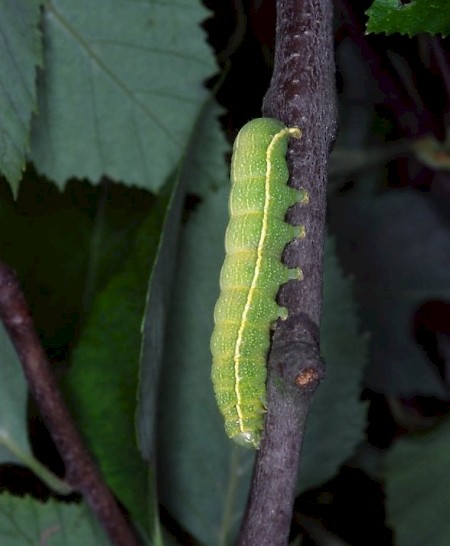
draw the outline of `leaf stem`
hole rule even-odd
[[[117,546],[142,546],[141,542],[121,511],[112,493],[108,488],[84,443],[72,419],[59,389],[57,383],[34,326],[30,311],[14,271],[0,261],[0,316],[18,354],[31,392],[41,413],[43,419],[65,464],[66,472],[66,481],[76,490],[82,493],[85,499],[113,544]]]

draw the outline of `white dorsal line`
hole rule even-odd
[[[240,350],[243,342],[244,332],[249,312],[260,273],[263,254],[263,250],[268,228],[268,221],[270,197],[270,183],[272,168],[272,156],[274,148],[277,142],[288,134],[297,135],[299,130],[295,128],[284,128],[277,132],[273,137],[266,151],[265,195],[261,233],[257,248],[257,257],[253,277],[247,297],[246,303],[242,314],[233,358],[234,367],[235,390],[237,401],[236,408],[238,416],[239,428],[241,432],[245,432],[244,427],[244,418],[242,410],[242,401],[240,389],[240,381],[239,372],[241,355]]]

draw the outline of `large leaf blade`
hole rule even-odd
[[[109,485],[138,522],[153,538],[159,532],[155,508],[154,469],[143,461],[137,448],[134,422],[135,418],[141,339],[141,329],[148,278],[157,250],[167,199],[162,197],[155,201],[151,213],[138,232],[134,246],[122,272],[113,277],[104,289],[95,298],[79,342],[73,353],[72,362],[65,384],[67,394],[76,419],[94,454]]]
[[[27,420],[27,409],[28,393],[27,386],[20,363],[15,350],[3,325],[0,320],[0,464],[12,463],[26,466],[51,488],[61,494],[71,493],[71,488],[47,469],[33,456],[29,442]]]
[[[20,364],[14,349],[1,321],[0,324],[0,464],[8,462],[18,463],[21,459],[20,452],[30,454],[30,447],[28,439],[26,414],[27,396],[27,387]]]
[[[223,158],[227,148],[224,137],[219,127],[219,116],[221,111],[215,101],[208,101],[196,125],[191,138],[187,154],[180,168],[176,191],[169,200],[157,257],[150,279],[146,314],[143,328],[144,332],[142,350],[139,389],[139,401],[137,415],[137,425],[139,445],[144,458],[152,462],[154,458],[154,446],[156,431],[157,388],[162,360],[165,329],[170,300],[173,295],[171,291],[173,274],[175,268],[177,244],[182,206],[186,191],[199,195],[207,194],[211,188],[225,183],[217,173],[223,169]]]
[[[35,120],[32,143],[32,157],[39,170],[62,186],[70,176],[84,177],[96,183],[104,174],[115,180],[153,190],[159,189],[181,157],[187,139],[206,96],[202,81],[215,70],[212,58],[199,25],[208,12],[195,0],[182,3],[122,2],[118,0],[80,1],[75,4],[69,0],[53,0],[46,4],[44,23],[46,69],[41,76],[39,91],[39,115]]]
[[[110,546],[110,542],[103,531],[95,521],[84,504],[75,504],[63,503],[53,500],[43,503],[29,497],[16,497],[4,492],[0,497],[0,542],[6,546],[80,546]]]
[[[353,455],[359,443],[363,440],[366,423],[367,405],[360,400],[364,375],[367,363],[368,337],[360,332],[356,306],[353,300],[352,285],[349,279],[343,275],[335,253],[335,245],[333,240],[327,239],[324,263],[324,300],[321,329],[321,350],[326,362],[326,377],[315,394],[308,419],[299,479],[299,490],[303,491],[320,485],[335,475],[342,464]]]
[[[253,461],[253,452],[234,446],[224,433],[223,422],[216,405],[210,378],[211,359],[209,341],[213,325],[212,313],[218,290],[218,277],[224,253],[223,236],[227,219],[226,206],[228,191],[223,189],[206,198],[184,230],[181,239],[176,273],[175,284],[169,321],[166,352],[162,372],[160,401],[161,405],[160,435],[159,439],[161,467],[161,501],[176,519],[204,544],[226,544],[231,542],[244,507]]]
[[[0,9],[2,16],[0,20],[0,78],[2,89],[0,95],[0,170],[6,177],[16,196],[29,145],[29,138],[31,117],[36,105],[36,94],[35,77],[36,67],[41,64],[41,45],[38,27],[40,16],[40,2],[36,0],[18,0],[14,2],[6,0],[1,0]]]
[[[338,197],[334,199],[331,208],[331,222],[338,236],[338,248],[344,267],[355,275],[355,292],[360,305],[362,327],[370,333],[370,363],[367,370],[366,383],[372,390],[386,394],[405,397],[420,395],[431,396],[447,399],[450,393],[435,368],[413,338],[413,313],[424,301],[446,299],[449,293],[450,271],[450,245],[448,226],[426,195],[407,190],[391,190],[375,197]]]
[[[448,516],[449,493],[448,470],[448,462],[450,458],[450,421],[447,417],[436,429],[420,434],[406,436],[398,439],[385,458],[386,502],[388,520],[395,533],[397,546],[419,546],[425,544],[436,546],[447,546],[450,533],[450,522]]]

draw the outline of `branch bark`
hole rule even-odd
[[[336,131],[336,111],[331,0],[277,0],[277,15],[275,63],[270,87],[264,100],[263,115],[280,119],[288,126],[299,126],[304,134],[300,140],[292,140],[288,154],[292,186],[307,190],[309,203],[294,206],[288,213],[287,220],[292,224],[305,226],[306,238],[290,243],[285,250],[283,260],[290,267],[301,266],[304,276],[303,281],[293,281],[283,286],[278,295],[278,302],[290,309],[287,321],[279,321],[273,335],[268,365],[266,422],[260,449],[257,454],[249,501],[238,540],[238,546],[282,546],[287,545],[301,451],[307,418],[313,396],[324,374],[324,363],[320,356],[319,332],[322,301],[322,265],[325,231],[327,162]]]
[[[121,511],[114,496],[108,488],[74,424],[60,391],[48,360],[35,330],[31,314],[15,273],[12,269],[0,262],[0,316],[16,350],[23,367],[30,391],[36,402],[44,421],[65,464],[67,482],[77,491],[81,492],[113,544],[117,546],[142,546],[141,542]]]

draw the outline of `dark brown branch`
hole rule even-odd
[[[45,423],[65,464],[67,482],[76,490],[82,493],[86,501],[91,508],[113,544],[120,546],[141,546],[141,542],[122,513],[113,495],[106,485],[101,475],[75,426],[63,399],[49,363],[36,332],[29,309],[14,271],[0,261],[0,316],[19,356],[31,392],[38,406]]]
[[[428,38],[428,35],[427,38],[430,42],[433,53],[440,71],[447,95],[447,99],[450,98],[450,68],[448,58],[443,50],[441,40],[435,37]]]
[[[284,285],[278,295],[279,303],[289,308],[289,320],[279,322],[273,336],[268,366],[267,397],[267,413],[263,438],[257,457],[249,502],[238,542],[239,546],[282,546],[287,545],[300,457],[307,417],[313,396],[324,374],[324,364],[320,356],[319,331],[322,300],[322,265],[325,229],[327,161],[336,130],[336,115],[331,0],[278,0],[275,63],[272,81],[264,102],[263,115],[280,119],[288,126],[299,126],[303,134],[302,139],[291,142],[288,158],[292,185],[307,190],[309,203],[296,206],[288,212],[288,219],[292,224],[305,226],[306,238],[289,245],[284,254],[284,262],[291,267],[301,266],[305,279]]]
[[[285,546],[288,540],[301,448],[311,399],[324,374],[324,369],[318,352],[318,343],[316,329],[305,316],[292,315],[275,331],[269,363],[269,375],[267,385],[267,410],[264,434],[260,449],[257,454],[248,508],[239,540],[239,545]]]

